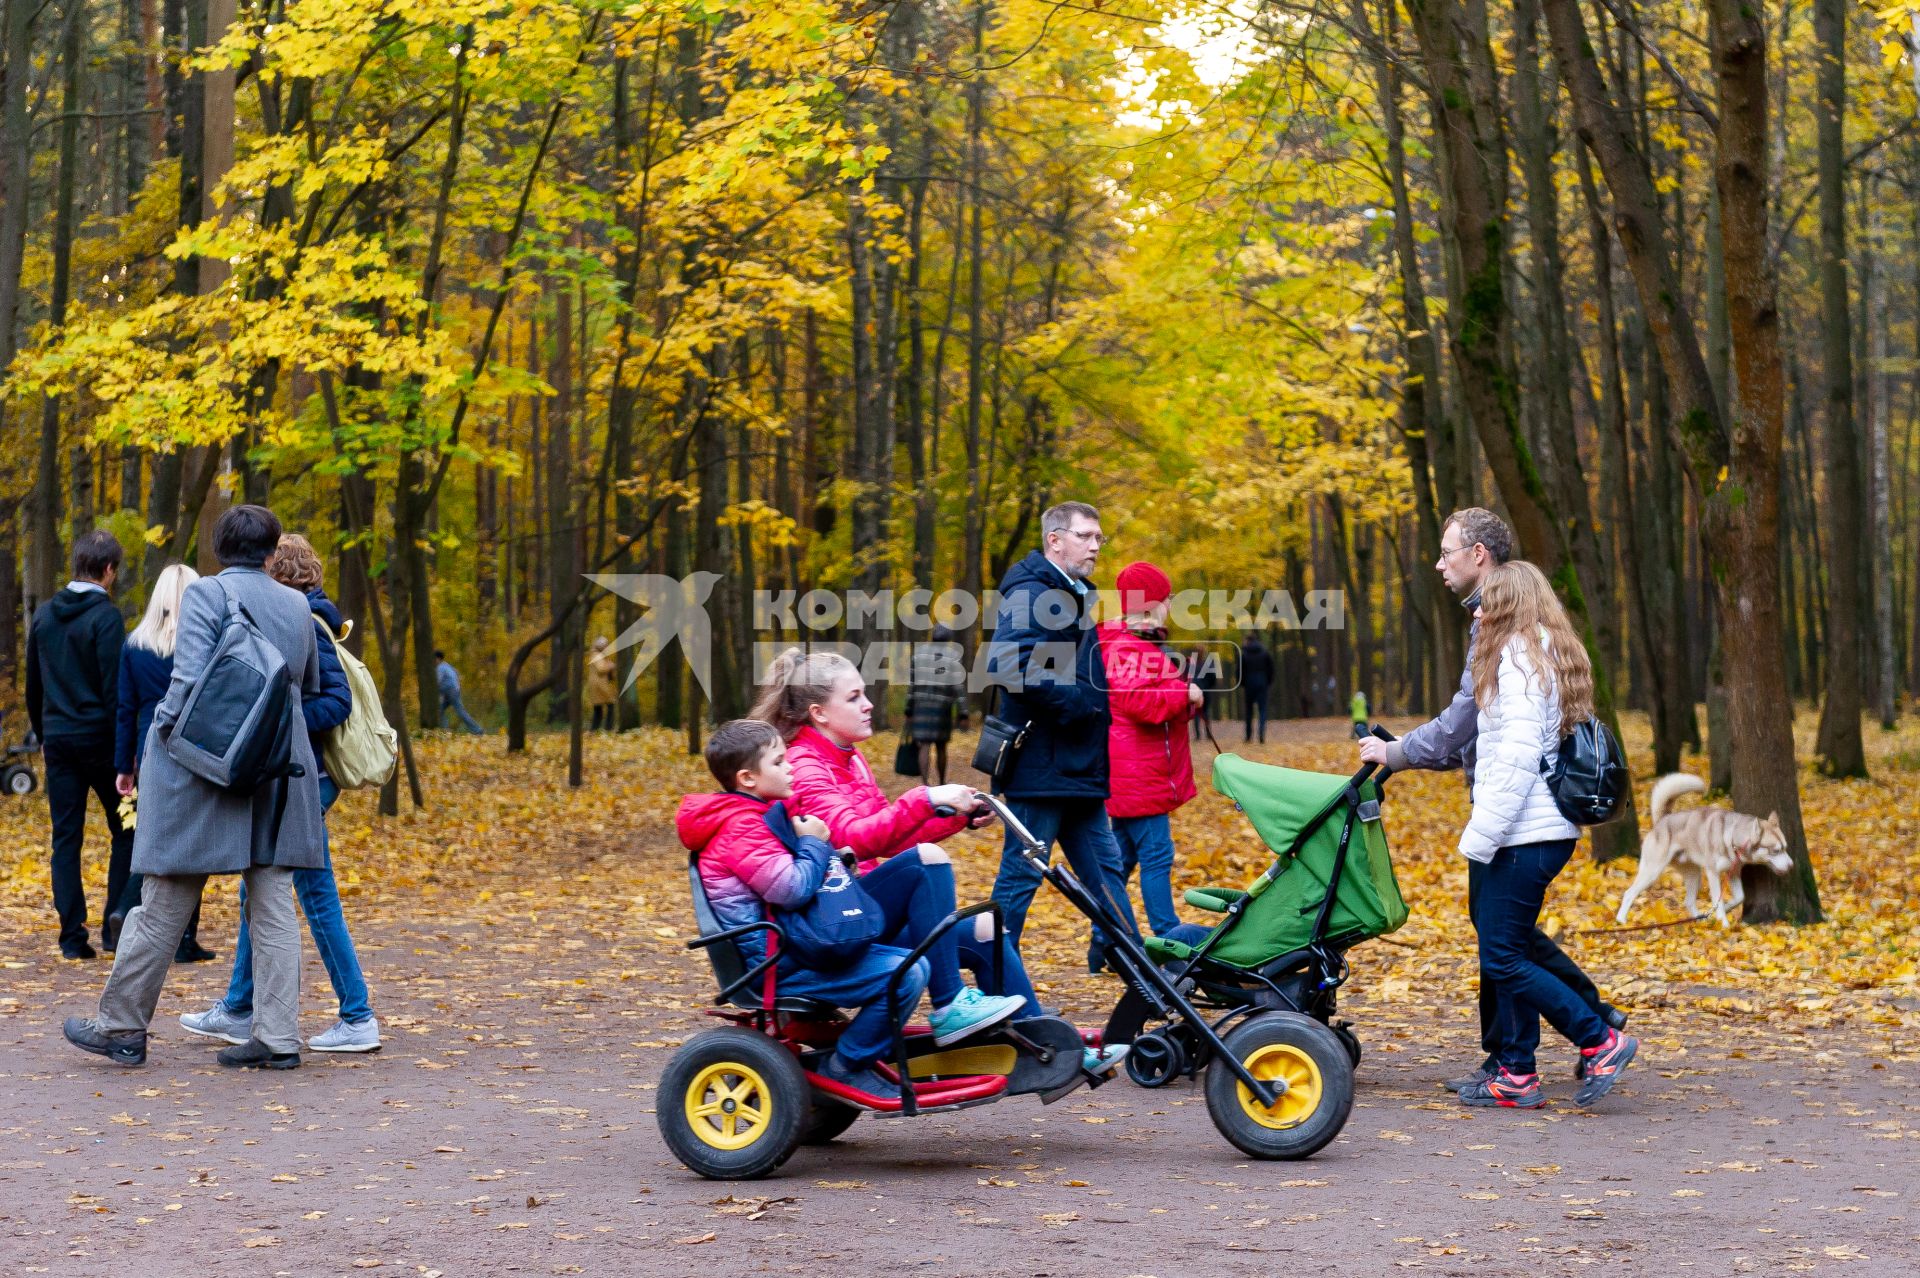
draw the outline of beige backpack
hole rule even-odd
[[[397,733],[384,718],[378,689],[366,665],[343,645],[354,624],[348,620],[337,637],[321,622],[322,627],[327,629],[350,688],[352,705],[348,718],[330,731],[323,747],[323,762],[328,774],[342,791],[381,785],[392,775],[398,758]]]

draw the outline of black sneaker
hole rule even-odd
[[[231,1068],[260,1068],[278,1070],[289,1070],[298,1068],[302,1062],[298,1052],[275,1053],[257,1038],[241,1045],[227,1048],[217,1054],[218,1064]]]
[[[1504,1069],[1461,1091],[1458,1096],[1464,1105],[1478,1107],[1538,1108],[1546,1104],[1537,1073],[1516,1075]]]
[[[143,1030],[109,1034],[99,1029],[90,1018],[68,1017],[63,1024],[63,1034],[70,1043],[84,1051],[105,1057],[114,1063],[127,1066],[138,1066],[145,1064],[147,1053],[147,1035]]]
[[[1609,1004],[1602,1003],[1600,1010],[1600,1016],[1604,1023],[1611,1029],[1618,1031],[1625,1031],[1628,1021],[1628,1012]]]
[[[84,939],[76,941],[66,941],[61,943],[60,947],[62,958],[72,960],[90,960],[97,957],[97,953],[88,941]]]
[[[1448,1090],[1458,1094],[1478,1085],[1490,1078],[1496,1073],[1495,1067],[1489,1064],[1485,1064],[1467,1074],[1446,1080],[1443,1085]]]
[[[1605,1096],[1637,1054],[1638,1039],[1610,1028],[1607,1040],[1598,1046],[1581,1052],[1583,1068],[1581,1083],[1574,1096],[1574,1103],[1583,1106],[1590,1105]]]
[[[822,1063],[816,1072],[822,1077],[863,1094],[875,1103],[898,1102],[900,1095],[899,1086],[876,1071],[872,1063],[854,1064],[833,1051]]]
[[[195,937],[183,937],[177,948],[174,958],[174,963],[193,963],[209,961],[218,957],[217,953],[201,945]]]

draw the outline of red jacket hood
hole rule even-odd
[[[743,817],[759,818],[768,810],[769,803],[754,796],[733,792],[690,794],[684,797],[676,815],[676,830],[682,844],[692,852],[701,852],[728,826]]]

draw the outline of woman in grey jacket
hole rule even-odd
[[[1477,615],[1479,630],[1471,671],[1478,710],[1478,760],[1472,786],[1473,812],[1459,845],[1461,854],[1485,867],[1476,923],[1482,979],[1494,982],[1498,1014],[1497,1072],[1459,1092],[1465,1105],[1535,1108],[1545,1103],[1528,1036],[1521,1025],[1542,1016],[1580,1049],[1582,1070],[1575,1103],[1588,1105],[1606,1094],[1637,1052],[1637,1040],[1609,1026],[1560,979],[1536,962],[1531,941],[1549,885],[1572,856],[1580,831],[1562,816],[1542,773],[1566,732],[1593,714],[1593,681],[1588,656],[1544,575],[1531,563],[1515,560],[1493,569],[1483,581]]]
[[[307,599],[270,578],[262,567],[282,535],[278,519],[264,507],[242,504],[223,514],[214,529],[213,548],[225,571],[191,584],[183,597],[171,684],[153,718],[140,770],[141,805],[132,868],[144,876],[142,904],[129,914],[115,964],[94,1018],[68,1017],[64,1034],[75,1046],[124,1065],[144,1064],[148,1025],[180,938],[210,874],[242,874],[248,890],[245,910],[253,945],[257,985],[251,1040],[220,1052],[221,1065],[292,1069],[300,1064],[298,1029],[299,939],[292,892],[292,870],[327,864],[317,765],[306,732],[293,732],[291,747],[296,774],[241,795],[202,780],[175,761],[166,746],[189,693],[207,673],[233,604],[243,606],[266,641],[277,648],[293,678],[293,712],[323,688],[315,634]]]

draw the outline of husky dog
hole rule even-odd
[[[1671,866],[1677,864],[1684,878],[1687,915],[1698,914],[1698,891],[1703,875],[1709,884],[1713,914],[1722,927],[1729,926],[1728,912],[1745,901],[1739,870],[1747,864],[1766,864],[1775,874],[1784,874],[1793,866],[1777,814],[1771,812],[1765,820],[1720,808],[1701,808],[1668,814],[1669,804],[1681,794],[1705,791],[1707,785],[1695,776],[1677,773],[1660,778],[1653,788],[1651,802],[1653,826],[1641,849],[1638,873],[1624,894],[1616,919],[1624,924],[1633,902]],[[1723,896],[1722,878],[1731,875],[1732,898]]]

